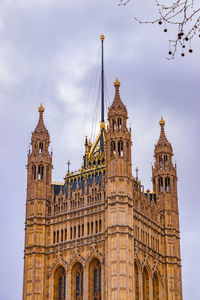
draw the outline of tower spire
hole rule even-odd
[[[105,38],[103,34],[101,36],[102,53],[101,68],[101,123],[104,123],[104,50],[103,46],[104,38]]]

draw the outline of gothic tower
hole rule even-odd
[[[157,196],[157,200],[160,213],[163,215],[163,233],[162,242],[164,246],[163,249],[163,254],[166,260],[166,271],[165,275],[167,294],[171,296],[167,299],[182,299],[181,267],[180,244],[179,215],[178,208],[176,164],[174,165],[172,160],[173,154],[173,150],[171,145],[166,137],[164,129],[165,123],[162,117],[159,123],[161,128],[159,140],[155,146],[154,154],[155,160],[154,168],[152,166],[152,174],[153,188]]]
[[[115,88],[115,95],[114,100],[108,112],[108,120],[109,124],[105,135],[106,145],[106,172],[107,176],[106,183],[107,206],[106,215],[106,229],[108,234],[106,244],[106,283],[107,299],[114,300],[133,299],[133,214],[132,191],[131,157],[131,132],[127,127],[127,110],[125,106],[122,102],[119,93],[120,83],[117,78],[114,84]]]
[[[52,155],[49,151],[50,137],[43,120],[44,109],[42,104],[39,108],[39,120],[31,139],[31,149],[28,154],[27,171],[27,187],[25,237],[24,270],[23,300],[178,300],[182,300],[181,273],[180,244],[176,165],[172,162],[173,152],[172,147],[165,135],[164,128],[165,123],[162,117],[160,123],[161,129],[160,136],[154,151],[155,163],[152,169],[153,191],[145,190],[139,178],[132,175],[131,140],[131,130],[127,126],[128,113],[119,93],[120,83],[117,78],[114,83],[115,89],[115,96],[108,112],[108,126],[104,121],[104,87],[103,46],[104,36],[102,35],[101,113],[101,123],[99,135],[93,142],[86,137],[82,164],[79,170],[71,171],[68,166],[63,182],[52,182],[51,178],[52,170]]]
[[[52,154],[49,153],[49,147],[50,141],[49,134],[44,124],[43,119],[44,108],[43,108],[42,103],[38,109],[39,113],[39,118],[37,126],[32,134],[31,143],[31,149],[28,154],[27,171],[27,198],[26,203],[25,242],[24,265],[24,288],[23,299],[43,299],[44,297],[43,290],[44,292],[45,276],[44,272],[45,260],[46,230],[46,208],[51,199],[51,184],[52,162]]]

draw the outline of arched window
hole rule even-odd
[[[170,179],[171,178],[167,177],[165,179],[165,190],[166,192],[170,192]]]
[[[139,300],[139,277],[138,266],[136,262],[134,264],[134,268],[135,282],[135,300]]]
[[[84,236],[84,224],[82,224],[82,236]]]
[[[44,169],[43,165],[39,165],[38,170],[38,180],[42,180],[44,177]]]
[[[163,178],[161,177],[160,176],[158,180],[159,186],[159,192],[163,192]]]
[[[59,266],[55,272],[54,277],[54,299],[57,300],[65,300],[66,296],[66,273],[63,267]]]
[[[92,300],[101,300],[102,281],[101,274],[101,264],[99,260],[95,258],[90,264],[89,269],[89,299]]]
[[[80,233],[81,235],[80,230],[80,225],[78,225],[78,238],[80,238]]]
[[[40,142],[39,145],[39,154],[42,154],[43,152],[43,142]]]
[[[57,231],[57,243],[59,243],[59,231]]]
[[[34,164],[32,167],[32,179],[35,180],[36,178],[36,166]]]
[[[118,144],[118,155],[121,157],[123,157],[123,141],[119,141]]]
[[[159,286],[158,275],[157,277],[156,273],[154,273],[153,280],[153,300],[159,300]]]
[[[100,218],[99,223],[99,232],[103,231],[102,230],[102,223]]]
[[[168,156],[166,155],[164,155],[164,167],[166,168],[168,165]]]
[[[112,122],[112,126],[114,132],[116,129],[116,119],[113,119]]]
[[[118,129],[121,130],[122,124],[121,118],[118,118],[117,121]]]
[[[163,160],[162,156],[159,156],[159,166],[161,170],[163,167]]]
[[[91,223],[91,234],[93,234],[93,220]]]
[[[74,266],[72,270],[72,284],[71,282],[72,290],[72,300],[82,300],[83,298],[83,268],[82,266],[78,261]]]
[[[95,226],[95,233],[99,232],[98,231],[98,221],[96,219]]]
[[[116,149],[115,142],[113,141],[111,141],[111,157],[114,157],[116,153]]]
[[[61,231],[61,242],[63,242],[63,228]]]
[[[146,268],[144,268],[143,273],[143,299],[145,300],[149,300],[149,278],[148,273]]]
[[[87,223],[87,235],[91,234],[90,233],[90,223]]]

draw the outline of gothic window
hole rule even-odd
[[[121,157],[123,157],[123,141],[119,141],[118,144],[118,155]]]
[[[55,272],[54,277],[54,299],[57,300],[65,300],[66,296],[66,273],[63,267],[59,266]]]
[[[91,234],[93,234],[93,220],[91,223]]]
[[[41,141],[39,144],[39,154],[42,154],[43,152],[43,143]]]
[[[159,300],[159,286],[158,275],[157,277],[156,273],[154,273],[153,280],[153,300]]]
[[[70,227],[70,239],[72,239],[72,227]]]
[[[165,190],[166,192],[170,192],[170,179],[171,178],[167,177],[165,179]]]
[[[61,231],[61,242],[63,242],[63,228]]]
[[[65,229],[65,242],[67,239],[67,229]]]
[[[55,245],[56,239],[56,232],[54,230],[53,235],[53,242]]]
[[[84,224],[82,224],[82,236],[84,236]]]
[[[80,238],[80,225],[78,225],[78,238]]]
[[[163,178],[161,177],[160,176],[158,180],[159,186],[159,192],[163,192]]]
[[[112,126],[114,132],[116,129],[116,119],[113,119],[112,122]]]
[[[34,164],[32,167],[32,179],[35,180],[36,178],[36,166]]]
[[[166,155],[164,155],[164,167],[166,168],[168,165],[168,156]]]
[[[87,223],[87,233],[89,236],[90,232],[90,223]]]
[[[116,150],[115,142],[113,141],[111,141],[111,157],[115,156]]]
[[[76,237],[76,226],[74,226],[74,240]]]
[[[102,279],[101,276],[101,265],[98,259],[95,258],[91,263],[89,269],[89,291],[90,295],[89,299],[92,300],[101,300]]]
[[[37,144],[34,144],[34,154],[38,153],[37,152]]]
[[[145,300],[149,300],[149,276],[146,268],[144,268],[143,273],[143,299]]]
[[[57,231],[57,243],[59,243],[59,231]]]
[[[121,118],[118,118],[117,121],[118,129],[121,130],[122,124]]]
[[[159,166],[161,170],[163,167],[163,160],[162,156],[159,156]]]
[[[95,233],[99,232],[98,231],[98,221],[96,221],[95,224]]]
[[[43,165],[39,165],[38,170],[38,180],[42,180],[44,177],[44,169]]]
[[[71,275],[72,281],[72,294],[73,292],[72,299],[75,300],[82,300],[83,298],[83,268],[82,266],[78,261],[74,266],[72,270],[72,277]]]
[[[102,223],[100,218],[99,223],[99,232],[103,231],[102,230]]]
[[[138,266],[136,262],[134,264],[134,268],[135,282],[135,300],[139,300],[139,277]]]

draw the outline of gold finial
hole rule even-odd
[[[105,129],[105,123],[103,122],[101,122],[100,129],[102,129],[100,130]]]
[[[116,86],[120,86],[120,81],[119,83],[118,77],[116,77],[116,81],[114,83],[115,88]]]
[[[42,104],[42,102],[38,109],[39,112],[44,112],[45,109],[44,108]]]
[[[164,127],[165,123],[165,120],[164,122],[163,116],[161,116],[161,120],[159,121],[159,125],[162,126],[163,125]]]
[[[101,37],[100,37],[102,41],[105,39],[104,35],[102,33]]]

